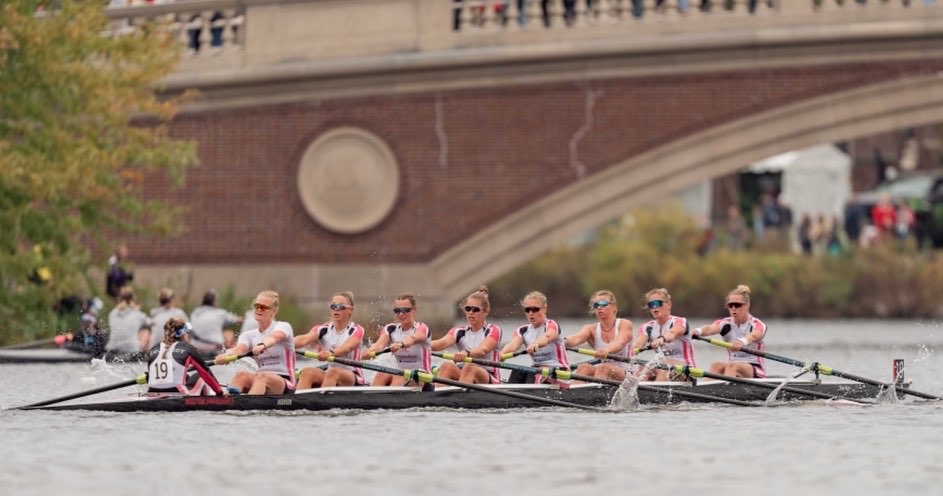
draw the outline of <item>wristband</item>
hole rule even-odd
[[[701,336],[702,334],[702,328],[700,327],[696,327],[693,331],[697,336]]]
[[[744,337],[737,339],[745,346],[749,344],[749,343],[748,339],[745,337]]]

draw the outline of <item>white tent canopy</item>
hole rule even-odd
[[[798,223],[802,215],[807,213],[814,217],[820,214],[825,214],[842,218],[845,205],[851,194],[851,183],[850,179],[852,159],[846,154],[832,144],[823,144],[801,150],[793,151],[770,157],[752,164],[748,167],[748,171],[757,173],[774,172],[782,172],[781,193],[780,199],[793,211],[793,222]]]

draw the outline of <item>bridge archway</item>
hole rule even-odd
[[[651,202],[668,191],[676,191],[705,180],[739,170],[746,164],[769,156],[826,142],[833,142],[903,128],[943,121],[943,76],[936,74],[869,86],[800,102],[709,129],[631,158],[549,195],[502,219],[439,256],[428,265],[430,275],[441,287],[446,298],[454,301],[464,296],[481,282],[491,280],[542,253],[545,249],[597,225],[600,219],[614,218],[633,208]]]

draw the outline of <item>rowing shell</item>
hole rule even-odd
[[[378,409],[435,408],[462,409],[514,409],[546,407],[544,403],[450,386],[424,392],[412,387],[340,387],[303,390],[290,395],[183,396],[140,394],[130,399],[116,399],[103,402],[54,405],[36,408],[46,410],[79,410],[129,412],[308,410],[317,411],[337,409],[371,410]],[[605,407],[610,404],[618,387],[600,384],[575,384],[568,387],[552,385],[503,384],[488,387],[589,406]],[[650,382],[642,383],[661,389],[684,391],[722,398],[761,402],[766,400],[769,390],[721,381],[704,380],[695,385],[678,383]],[[847,382],[789,381],[791,387],[827,393],[849,399],[876,398],[881,391],[877,387]],[[690,399],[658,392],[638,391],[639,402],[643,404],[657,404],[676,403]],[[790,401],[808,400],[807,397],[786,392],[779,399]],[[782,379],[765,379],[777,385]]]

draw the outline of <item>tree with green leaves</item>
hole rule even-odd
[[[117,34],[101,3],[75,0],[4,0],[0,6],[0,344],[31,340],[65,330],[52,306],[65,295],[89,296],[100,289],[100,282],[89,279],[90,252],[101,251],[107,239],[131,233],[172,233],[179,210],[145,199],[141,193],[142,181],[154,173],[168,174],[179,187],[186,167],[197,164],[195,144],[170,138],[165,124],[174,116],[178,102],[159,99],[156,91],[160,81],[175,68],[181,49],[170,33],[152,21]]]

